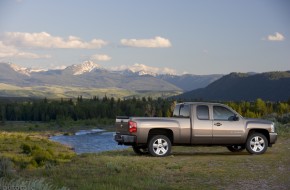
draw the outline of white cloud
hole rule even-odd
[[[177,72],[173,69],[167,68],[168,67],[162,68],[147,66],[143,64],[135,63],[135,64],[130,66],[128,65],[122,65],[117,67],[113,67],[110,69],[114,71],[131,70],[133,72],[139,72],[141,71],[147,73],[164,74],[174,74],[174,76]]]
[[[0,40],[0,58],[10,58],[8,57],[19,58],[35,59],[44,58],[50,58],[50,55],[40,55],[32,53],[19,50],[16,48],[12,46],[8,46],[4,44]]]
[[[125,46],[136,47],[154,48],[166,48],[171,47],[171,42],[167,39],[158,36],[153,39],[121,39],[121,44]]]
[[[108,61],[112,59],[111,57],[105,54],[95,54],[96,55],[92,55],[90,58],[91,60],[98,61]]]
[[[281,33],[277,32],[276,31],[275,35],[268,35],[267,40],[270,41],[284,41],[285,38]]]
[[[100,48],[105,45],[107,44],[107,42],[103,40],[99,39],[94,39],[89,42],[85,42],[83,41],[78,37],[74,36],[70,36],[66,39],[57,36],[53,36],[48,33],[44,32],[38,33],[30,33],[12,32],[8,32],[4,34],[4,37],[3,42],[8,45],[19,46],[28,47],[49,48],[65,48],[70,49],[68,48],[75,49],[93,49]]]

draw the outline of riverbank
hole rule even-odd
[[[94,121],[81,121],[77,122],[49,122],[45,123],[41,122],[0,122],[0,157],[8,158],[13,164],[14,171],[29,169],[46,167],[46,165],[56,165],[65,162],[69,162],[76,154],[73,147],[49,140],[50,137],[57,135],[65,135],[67,136],[72,135],[81,130],[90,130],[97,127],[101,129],[110,131],[113,127],[109,125],[107,126],[98,124],[97,126]]]

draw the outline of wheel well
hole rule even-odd
[[[173,144],[173,134],[172,130],[168,129],[159,128],[155,129],[151,129],[148,134],[148,143],[152,137],[156,135],[164,135],[168,137],[172,144]]]
[[[270,141],[270,139],[269,132],[267,130],[263,129],[251,129],[248,134],[248,136],[251,135],[251,134],[257,132],[255,133],[260,133],[264,135],[267,139],[268,141],[268,145]]]

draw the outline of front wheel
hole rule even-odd
[[[148,154],[148,148],[144,146],[139,146],[133,145],[132,147],[134,152],[137,154],[142,155]]]
[[[156,135],[151,138],[148,145],[149,151],[149,153],[153,156],[157,157],[161,157],[168,156],[171,152],[171,142],[167,136],[161,135]]]
[[[246,143],[246,147],[247,151],[251,154],[263,154],[267,149],[268,145],[268,141],[266,137],[263,134],[259,133],[252,133],[248,138]]]
[[[232,146],[227,146],[227,149],[232,152],[240,152],[244,150],[245,148],[245,146],[243,145],[230,145]]]

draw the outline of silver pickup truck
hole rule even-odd
[[[115,141],[120,145],[130,145],[137,154],[144,154],[149,153],[153,156],[162,157],[170,154],[172,145],[192,146],[197,145],[211,145],[226,146],[231,152],[239,152],[245,149],[251,154],[262,154],[277,141],[277,136],[275,130],[274,123],[266,120],[254,119],[247,119],[243,117],[226,105],[215,103],[205,103],[190,102],[177,104],[173,113],[173,117],[168,118],[152,117],[134,117],[118,116],[116,119],[116,133],[114,136]]]

